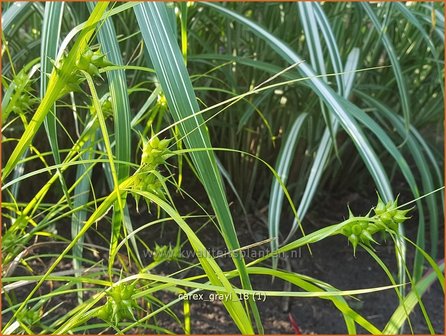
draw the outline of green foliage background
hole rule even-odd
[[[416,304],[420,304],[429,330],[434,331],[420,298],[434,280],[442,280],[441,253],[438,249],[443,213],[444,27],[443,2],[380,3],[316,2],[257,3],[253,2],[205,3],[72,3],[52,2],[40,3],[2,2],[2,156],[3,280],[7,305],[3,312],[3,333],[39,333],[156,331],[167,332],[155,323],[158,312],[165,311],[189,334],[188,300],[159,301],[153,293],[163,290],[176,292],[207,290],[235,294],[252,293],[251,274],[277,277],[296,285],[302,292],[281,292],[282,296],[312,295],[329,298],[344,316],[348,333],[355,333],[357,324],[372,333],[398,333]],[[377,261],[386,272],[400,302],[386,326],[375,326],[350,308],[342,296],[350,294],[314,279],[278,269],[277,251],[283,252],[339,234],[355,220],[351,219],[306,235],[303,221],[320,190],[343,190],[357,186],[377,191],[384,202],[392,202],[400,192],[411,192],[418,220],[415,262],[410,266],[406,260],[407,243],[403,224],[388,231],[393,239],[398,266],[396,279],[375,254]],[[213,225],[231,252],[242,248],[232,216],[251,213],[268,204],[269,256],[248,265],[240,254],[232,255],[234,271],[223,271],[189,223],[199,218],[206,225]],[[199,257],[194,265],[175,259],[183,269],[194,268],[200,275],[187,278],[180,272],[166,276],[156,275],[170,260],[159,259],[146,266],[139,250],[154,248],[155,242],[146,242],[140,232],[169,221],[176,223],[185,235],[171,241],[176,249],[187,240]],[[252,300],[223,302],[226,309],[242,334],[264,333],[258,305]],[[130,195],[146,201],[151,213],[150,222],[137,228]],[[57,315],[57,306],[47,309],[53,297],[73,295],[78,304],[67,314]],[[187,198],[201,189],[205,198],[196,200],[196,212],[185,216],[179,194]],[[63,247],[56,253],[41,254],[32,250],[43,243]],[[53,279],[62,284],[45,295],[39,289]],[[180,302],[184,306],[184,317],[178,317],[169,307]],[[47,267],[40,272],[32,269],[34,258],[40,258]],[[283,218],[295,219],[289,232],[279,226]],[[168,148],[158,147],[161,138],[172,138]],[[422,277],[427,267],[434,269],[435,276]],[[68,263],[73,271],[66,273],[58,268]],[[142,149],[154,157],[140,160]],[[396,181],[403,181],[404,190],[395,189]],[[240,278],[240,288],[233,284],[233,277]],[[411,282],[410,293],[401,285]],[[96,238],[87,243],[87,232]]]

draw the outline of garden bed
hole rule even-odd
[[[379,287],[389,285],[389,280],[384,272],[367,252],[359,247],[354,257],[351,245],[344,236],[334,236],[310,246],[312,254],[304,247],[288,255],[292,271],[310,276],[328,283],[339,289],[344,290]],[[339,312],[330,301],[317,298],[295,298],[269,297],[264,301],[259,301],[258,305],[266,333],[277,334],[294,334],[295,330],[290,321],[290,314],[303,333],[326,334],[342,334],[346,332],[345,322]],[[317,200],[318,209],[313,209],[308,215],[308,219],[304,221],[306,233],[309,233],[327,225],[342,221],[347,215],[347,202],[354,212],[365,213],[373,206],[376,201],[373,194],[362,194],[347,191],[340,194],[329,193]],[[199,299],[190,301],[191,309],[192,332],[199,334],[238,334],[237,329],[221,302],[209,302]],[[346,298],[347,302],[358,312],[380,329],[384,327],[398,305],[398,299],[393,289]],[[423,297],[423,302],[437,334],[444,334],[444,296],[440,285],[437,281]],[[268,231],[260,213],[256,216],[249,216],[250,231],[242,218],[236,223],[244,223],[237,228],[241,246],[249,245],[256,241],[260,241],[267,237]],[[210,225],[198,234],[210,251],[226,251],[223,239],[217,237],[215,228]],[[285,283],[279,279],[272,280],[270,276],[252,276],[253,289],[283,291]],[[387,241],[375,247],[376,252],[391,270],[396,270],[395,252],[391,243]],[[160,229],[147,236],[148,241],[160,237],[159,244],[174,243],[177,232],[176,225],[165,225],[162,234]],[[429,331],[421,311],[418,307],[410,316],[412,327],[415,334],[427,334]],[[182,330],[167,314],[159,317],[158,322],[166,328],[181,334]],[[270,247],[266,244],[261,247],[255,247],[246,252],[246,263],[254,260],[249,257],[262,255]],[[416,217],[407,222],[407,235],[413,240],[416,236]],[[231,269],[232,264],[230,258],[219,258],[219,263],[223,269]],[[409,247],[407,258],[409,266],[413,261],[414,250]],[[166,292],[160,297],[168,302],[176,297],[171,294]],[[444,243],[441,239],[438,249],[442,255]],[[181,315],[182,307],[178,305],[174,311]],[[172,272],[176,266],[170,265],[165,272]],[[278,266],[286,269],[286,263],[282,260]],[[185,256],[191,251],[190,246],[186,246]],[[405,331],[410,333],[410,328],[406,323]],[[359,327],[358,334],[367,332]],[[208,292],[203,298],[208,299]]]

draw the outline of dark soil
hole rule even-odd
[[[338,236],[327,239],[311,246],[312,254],[305,247],[289,256],[292,271],[324,281],[341,290],[363,289],[390,285],[389,279],[381,268],[365,250],[358,248],[355,256],[345,237]],[[342,334],[347,332],[343,316],[330,301],[317,298],[293,298],[269,297],[263,302],[257,301],[266,334],[295,334],[291,321],[290,314],[303,333],[330,334]],[[318,200],[318,208],[307,215],[304,225],[307,233],[341,221],[347,216],[346,204],[349,204],[355,214],[365,214],[377,201],[362,197],[354,192],[342,195],[329,195]],[[239,332],[220,301],[210,302],[200,300],[191,301],[191,312],[192,334],[235,334]],[[379,329],[383,329],[398,305],[398,299],[394,289],[345,298],[351,307]],[[436,333],[444,335],[444,295],[437,281],[424,295],[423,301]],[[261,217],[250,217],[251,234],[245,225],[237,228],[240,244],[244,246],[265,239],[267,235],[267,229]],[[376,247],[376,252],[396,278],[395,252],[389,240]],[[283,281],[276,279],[272,282],[271,277],[261,276],[252,276],[253,288],[259,290],[287,290]],[[223,240],[217,238],[214,227],[210,225],[197,234],[205,245],[211,247],[216,251],[225,246]],[[410,316],[411,326],[415,334],[429,334],[429,329],[418,306]],[[185,333],[171,317],[159,317],[158,322],[164,327],[178,333]],[[409,237],[415,240],[417,220],[414,218],[406,223],[406,230]],[[224,257],[217,259],[222,269],[233,269],[232,261]],[[412,264],[414,253],[413,249],[408,247],[408,265]],[[166,225],[162,236],[169,237],[175,236],[173,232],[169,233]],[[172,309],[182,316],[182,305]],[[168,301],[174,298],[171,294],[165,294],[162,298]],[[358,325],[357,333],[369,333]],[[251,250],[258,251],[269,248],[265,245]],[[278,266],[283,269],[287,269],[283,259]],[[411,333],[410,326],[406,324],[405,333]],[[443,254],[443,239],[438,250]],[[245,254],[247,262],[251,261],[250,253]],[[292,287],[292,291],[299,291],[298,287]]]
[[[355,256],[345,237],[338,236],[329,238],[311,246],[312,254],[305,247],[288,255],[288,267],[294,272],[310,276],[325,282],[341,290],[363,289],[390,285],[389,280],[384,272],[366,251],[358,248]],[[297,298],[269,297],[263,302],[257,302],[266,334],[294,334],[295,330],[290,320],[292,318],[304,334],[344,334],[347,330],[342,316],[331,301],[315,298]],[[303,224],[307,234],[328,225],[340,222],[347,216],[346,204],[349,204],[355,214],[364,214],[376,203],[374,196],[366,197],[350,192],[340,195],[327,194],[316,200],[317,207],[308,213]],[[220,301],[210,302],[201,300],[191,300],[191,331],[195,334],[239,334],[238,330]],[[382,330],[398,305],[398,300],[394,289],[345,298],[351,307],[378,328]],[[266,210],[249,217],[248,226],[243,219],[236,221],[238,237],[242,247],[266,239],[269,233],[265,224]],[[439,284],[435,283],[422,298],[436,334],[444,334],[444,296]],[[141,238],[152,248],[156,244],[175,244],[178,230],[175,224],[165,224],[148,229]],[[225,251],[225,245],[213,223],[203,227],[201,222],[188,221],[204,244],[212,251]],[[300,291],[297,287],[285,288],[285,283],[279,279],[272,280],[269,276],[252,276],[252,285],[255,290]],[[391,242],[382,242],[375,251],[392,272],[396,272],[395,255]],[[420,309],[416,309],[410,316],[412,329],[417,334],[428,334],[429,330]],[[156,319],[157,324],[176,333],[185,333],[180,325],[169,314],[159,314]],[[166,274],[178,270],[178,265],[171,261],[156,268],[152,272]],[[416,236],[416,217],[405,223],[408,236],[413,240]],[[251,248],[246,255],[246,262],[253,261],[252,255],[269,249],[269,244]],[[216,259],[224,271],[234,269],[231,258],[224,256]],[[67,312],[76,305],[75,296],[66,297],[59,308]],[[177,296],[168,292],[157,293],[158,298],[165,303],[172,301]],[[151,220],[144,215],[143,205],[139,204],[141,215],[135,217],[135,224],[139,225]],[[182,320],[183,306],[179,304],[171,308]],[[412,264],[414,253],[413,248],[408,248],[408,265]],[[132,334],[153,333],[153,330],[132,330]],[[45,269],[45,264],[35,264],[35,273]],[[72,268],[67,262],[58,267],[59,271]],[[185,203],[180,213],[190,213],[191,209]],[[287,263],[281,258],[278,268],[287,269]],[[63,247],[47,245],[49,250],[55,252]],[[442,259],[444,242],[442,238],[439,248],[441,255],[438,259]],[[187,275],[200,274],[200,269],[191,270]],[[40,293],[51,291],[51,287],[43,286]],[[185,252],[192,249],[187,243],[182,248]],[[357,333],[368,333],[359,326]],[[411,333],[410,327],[406,324],[405,333]],[[287,232],[286,222],[283,222],[283,232]],[[146,265],[153,261],[147,255]],[[185,261],[196,263],[196,259],[191,258]],[[24,288],[23,298],[30,288]],[[232,279],[234,284],[239,285],[236,279]],[[3,307],[8,305],[3,300]],[[203,293],[205,298],[210,294]]]

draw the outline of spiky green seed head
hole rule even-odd
[[[88,57],[87,53],[84,53],[76,62],[76,66],[81,70],[83,70],[89,72],[88,69],[88,68],[91,63],[91,57]]]
[[[398,196],[394,201],[390,201],[384,204],[378,195],[378,204],[375,209],[377,224],[382,225],[387,229],[394,231],[398,231],[398,225],[402,223],[410,217],[406,216],[410,209],[406,210],[402,210],[398,209]]]
[[[132,297],[135,293],[135,284],[122,283],[117,286],[113,287],[107,294],[109,298],[107,302],[98,312],[98,317],[104,320],[114,322],[116,326],[120,321],[128,319],[134,320],[133,309],[135,307],[137,307],[136,301]]]
[[[376,206],[374,210],[376,215],[380,215],[386,211],[386,206],[378,194],[378,201]]]
[[[389,212],[385,212],[383,213],[379,216],[379,217],[382,222],[387,226],[391,225],[392,221],[393,221],[392,218],[391,214]]]
[[[116,312],[117,319],[118,321],[127,320],[135,320],[134,313],[133,315],[134,302],[130,300],[123,300],[119,306],[115,306],[117,307]]]
[[[89,63],[91,62],[93,54],[93,51],[91,49],[87,49],[81,56],[80,59],[82,59],[88,62]]]
[[[392,218],[392,221],[387,225],[389,229],[390,229],[395,232],[398,231],[398,225],[400,224],[396,223]]]
[[[352,233],[348,238],[348,239],[352,244],[355,249],[357,245],[358,245],[359,241],[358,235],[357,237],[356,235]]]
[[[368,221],[360,221],[359,220],[358,225],[360,225],[362,230],[366,230],[370,224]]]
[[[121,296],[123,300],[129,300],[135,293],[135,283],[131,284],[123,284],[122,288],[122,292]]]
[[[157,104],[161,106],[162,107],[167,107],[167,100],[164,94],[160,94],[159,96],[158,94],[157,100]]]
[[[362,229],[361,225],[355,224],[354,226],[353,224],[352,230],[353,234],[356,234],[354,235],[359,236],[361,234],[362,230]]]
[[[159,166],[165,164],[167,159],[172,155],[168,147],[171,139],[165,139],[161,140],[156,136],[152,136],[151,140],[142,139],[143,147],[141,158],[141,166],[135,178],[132,189],[149,192],[163,199],[166,197],[166,190],[164,184],[164,179],[160,178],[160,175],[156,173]],[[138,203],[141,196],[135,192],[132,194],[134,195],[138,211]],[[145,200],[150,213],[150,200],[147,196]]]
[[[122,299],[122,295],[121,297],[122,292],[122,288],[121,285],[120,285],[112,288],[108,293],[108,295],[116,302],[120,302]]]
[[[19,321],[25,325],[29,327],[30,327],[40,322],[41,316],[41,311],[39,310],[28,309],[30,308],[23,310],[18,314],[17,319]]]
[[[168,147],[171,141],[171,139],[164,139],[160,140],[160,141],[158,145],[158,148],[161,150],[166,150]]]
[[[93,64],[89,64],[88,69],[89,70],[86,70],[90,75],[95,76],[100,76],[99,70],[97,66]]]
[[[411,210],[399,210],[398,208],[397,199],[393,201],[390,201],[385,204],[378,195],[378,201],[376,207],[373,209],[375,213],[374,217],[369,217],[371,212],[370,210],[366,216],[363,216],[368,219],[366,220],[361,217],[355,217],[349,207],[348,210],[349,214],[348,223],[338,232],[347,237],[349,241],[352,245],[355,253],[357,245],[360,243],[364,244],[370,247],[372,242],[378,245],[378,243],[373,237],[374,234],[381,233],[385,238],[387,234],[386,231],[392,231],[396,232],[398,229],[398,225],[400,224],[409,218],[406,214]]]
[[[98,50],[92,54],[91,61],[94,65],[100,68],[114,65],[114,64],[107,60],[106,56]]]
[[[351,218],[355,217],[350,208],[349,205],[347,206],[348,208],[349,217],[347,218],[351,219]]]
[[[141,159],[142,164],[147,166],[151,169],[156,169],[157,166],[164,163],[167,158],[170,154],[170,150],[168,148],[170,141],[169,139],[160,140],[156,135],[149,140],[144,143],[143,151]]]
[[[105,119],[112,117],[113,117],[113,109],[112,102],[110,96],[108,96],[105,100],[104,97],[101,99],[101,107],[102,115],[103,113]],[[90,112],[93,116],[94,115],[98,112],[97,111],[95,107],[93,103],[90,107]]]
[[[359,242],[359,238],[356,235],[352,234],[348,237],[348,239],[351,243],[353,247],[353,253],[355,256],[356,252],[356,249]]]
[[[389,201],[386,205],[386,212],[390,214],[392,218],[396,214],[398,205],[396,200],[394,201]]]
[[[155,194],[158,194],[162,187],[162,185],[160,181],[156,179],[155,181],[145,181],[144,188],[144,190]]]
[[[382,230],[384,228],[382,228],[376,224],[374,223],[370,223],[367,228],[366,230],[371,234],[373,234]]]
[[[87,49],[79,58],[76,62],[76,65],[78,69],[88,72],[91,76],[100,76],[99,69],[107,66],[114,65],[106,59],[105,56],[99,50],[94,52],[90,49]]]
[[[372,236],[369,232],[370,231],[365,230],[361,232],[360,238],[361,242],[369,246],[371,246],[371,242],[378,244],[376,240],[374,240]]]
[[[110,317],[112,316],[113,310],[113,305],[111,301],[107,300],[106,304],[101,307],[97,312],[97,317],[105,321],[110,321]]]
[[[393,218],[394,221],[399,224],[404,222],[406,220],[410,218],[405,215],[412,209],[408,209],[406,210],[398,210]]]
[[[20,97],[15,103],[11,109],[13,111],[17,114],[19,115],[26,114],[37,101],[37,100],[31,97],[28,92],[23,92],[23,93]]]
[[[24,72],[20,72],[14,77],[13,81],[16,86],[16,90],[22,90],[27,86],[30,84],[28,74],[27,74]]]
[[[158,146],[160,142],[159,138],[157,136],[150,138],[149,144],[151,148],[156,149]]]
[[[344,226],[342,230],[342,234],[348,237],[349,236],[351,235],[352,231],[351,226],[347,225],[348,226]]]

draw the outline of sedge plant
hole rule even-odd
[[[442,98],[441,40],[445,22],[438,4],[281,3],[277,4],[217,3],[17,3],[3,3],[2,91],[2,271],[3,293],[2,330],[3,334],[130,333],[172,333],[165,323],[166,318],[177,324],[179,333],[192,333],[190,296],[196,293],[215,293],[223,296],[222,304],[233,324],[243,334],[265,333],[261,302],[255,296],[301,298],[314,297],[330,301],[343,317],[346,333],[357,334],[358,326],[372,334],[394,334],[406,329],[415,332],[410,313],[419,305],[425,325],[432,334],[437,331],[421,298],[436,281],[443,285],[444,262],[438,261],[439,207],[443,184],[438,156],[421,129],[438,121]],[[377,287],[340,289],[309,275],[281,268],[280,255],[301,247],[317,248],[316,243],[343,235],[353,254],[364,249],[386,274],[389,282]],[[379,200],[366,216],[355,216],[350,210],[347,220],[308,233],[303,220],[321,186],[330,185],[330,179],[346,184],[341,163],[355,151],[359,159],[349,168],[355,173],[367,171]],[[233,197],[244,214],[263,204],[269,204],[268,237],[245,246],[239,240],[240,227],[229,204]],[[399,301],[384,325],[377,325],[351,306],[347,297],[377,292],[392,291]],[[223,266],[220,259],[209,252],[213,244],[202,237],[201,230],[208,227],[223,240],[231,264]],[[400,206],[388,172],[399,171],[413,196],[411,204]],[[293,286],[288,291],[256,290],[254,279],[258,276],[279,279]],[[272,244],[268,254],[248,262],[240,251],[266,242]],[[392,271],[381,258],[376,243],[393,246],[398,263]],[[415,211],[419,216],[416,243],[406,237],[404,228]],[[353,38],[345,29],[341,13],[350,12],[349,22],[357,26],[362,38]],[[294,221],[289,232],[282,232],[279,224],[286,208]],[[174,226],[176,235],[167,242],[159,240],[159,233]],[[420,92],[420,113],[410,100],[410,92]],[[193,261],[182,257],[181,249],[188,244],[194,253]],[[405,261],[408,248],[416,251],[414,266]],[[411,39],[402,38],[400,29],[389,30],[402,23]],[[426,48],[422,55],[412,55],[415,46]],[[390,135],[385,127],[390,122],[397,132]],[[141,251],[153,251],[153,259],[147,260]],[[183,205],[184,198],[193,205],[193,210]],[[426,227],[430,230],[428,250]],[[196,190],[206,197],[197,199]]]

